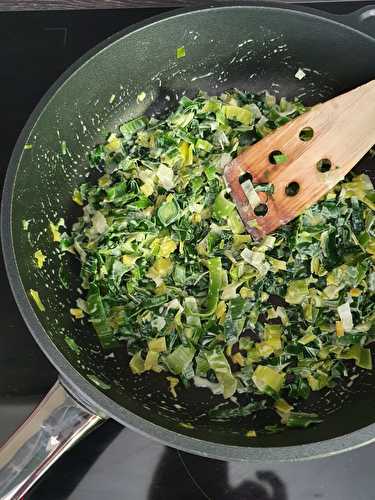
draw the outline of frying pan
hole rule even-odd
[[[52,463],[86,433],[107,418],[113,418],[132,429],[174,447],[202,455],[227,460],[268,461],[296,460],[325,456],[360,446],[375,439],[375,373],[363,374],[351,385],[320,394],[306,403],[304,409],[318,412],[325,418],[320,426],[271,434],[260,434],[252,441],[244,436],[249,422],[244,418],[221,422],[210,419],[206,410],[221,401],[206,389],[181,390],[177,401],[169,394],[164,377],[157,374],[133,377],[129,370],[124,346],[109,356],[101,350],[89,324],[71,320],[69,309],[75,302],[79,283],[77,262],[68,258],[61,260],[48,232],[48,222],[63,217],[68,226],[78,214],[71,200],[73,188],[93,176],[86,160],[86,153],[120,123],[143,113],[159,113],[171,108],[183,91],[192,96],[199,88],[215,94],[232,87],[261,91],[266,89],[280,96],[299,97],[309,104],[327,99],[374,78],[375,39],[363,32],[374,11],[363,10],[349,16],[335,17],[296,7],[259,3],[245,5],[237,5],[178,11],[149,20],[117,34],[98,46],[73,65],[50,89],[31,116],[17,143],[7,173],[2,204],[2,244],[8,275],[16,300],[29,329],[44,352],[60,373],[59,380],[35,412],[0,451],[0,495],[2,499],[20,498]],[[31,288],[38,291],[46,309],[41,313],[30,300],[28,292]],[[36,269],[32,255],[39,249],[48,257],[43,269]],[[176,60],[176,47],[186,48],[186,58]],[[301,81],[293,77],[299,68],[303,68],[307,76]],[[360,171],[370,169],[372,160],[363,160]],[[73,337],[78,347],[72,350],[66,340]],[[141,91],[146,93],[145,101],[136,100]]]

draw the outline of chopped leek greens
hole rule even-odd
[[[41,250],[38,250],[34,253],[34,257],[36,265],[39,269],[43,268],[44,264],[45,261],[47,257],[45,256]]]
[[[37,307],[41,312],[45,312],[45,307],[40,298],[39,293],[39,292],[32,289],[30,289],[29,292],[31,297],[34,301]]]
[[[176,50],[176,55],[177,59],[185,57],[186,54],[185,47],[181,46],[183,47],[178,47]]]
[[[273,155],[273,159],[276,164],[282,164],[288,161],[288,159],[286,155],[283,154]]]
[[[267,427],[270,431],[280,427],[303,427],[320,422],[321,416],[304,412],[303,402],[311,392],[345,383],[351,368],[372,369],[371,345],[375,336],[375,191],[368,176],[351,174],[325,197],[294,220],[260,242],[255,241],[247,234],[223,179],[223,168],[248,144],[252,144],[306,110],[300,101],[276,100],[274,96],[233,90],[216,97],[200,93],[193,99],[183,96],[176,110],[165,118],[138,117],[123,124],[88,155],[89,163],[102,174],[95,185],[83,184],[74,191],[73,198],[84,211],[68,233],[62,233],[63,221],[50,224],[51,235],[62,251],[76,254],[81,263],[81,286],[85,293],[84,315],[92,324],[104,350],[128,349],[130,369],[135,376],[150,376],[147,372],[160,372],[164,375],[172,397],[177,397],[175,387],[181,381],[181,393],[188,384],[208,388],[225,399],[224,405],[210,411],[211,418],[220,419],[250,416],[265,409],[274,411],[281,424]],[[252,205],[259,205],[259,191],[273,197],[273,184],[253,184],[249,180],[247,190]],[[37,306],[45,310],[36,291],[29,290]],[[247,403],[233,405],[233,396],[248,397]],[[84,316],[80,308],[70,311],[77,320]],[[288,159],[281,153],[274,161],[282,164]],[[186,51],[180,46],[176,57],[183,57]],[[42,254],[34,257],[42,265]],[[232,408],[225,406],[231,397]]]

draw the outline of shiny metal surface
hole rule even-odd
[[[74,400],[58,381],[39,405],[26,421],[4,445],[0,450],[0,500],[7,500],[20,499],[63,453],[69,449],[86,434],[102,421],[101,417],[93,414],[80,403]]]

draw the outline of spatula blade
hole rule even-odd
[[[248,232],[258,239],[272,232],[280,226],[289,222],[331,190],[347,174],[375,143],[375,80],[321,104],[316,105],[307,112],[276,130],[254,145],[247,148],[225,168],[224,175],[232,197]],[[270,197],[263,192],[258,193],[266,213],[261,216],[255,213],[243,188],[241,179],[247,178],[246,173],[251,175],[253,184],[269,183],[273,185],[274,192]],[[280,164],[273,164],[274,153],[286,160]]]

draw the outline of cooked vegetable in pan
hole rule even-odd
[[[373,369],[370,345],[375,336],[375,264],[375,191],[367,175],[350,176],[323,199],[296,219],[258,243],[247,234],[224,183],[222,168],[246,146],[253,143],[306,110],[301,102],[280,100],[266,93],[260,95],[234,90],[216,98],[201,93],[194,99],[182,97],[176,110],[164,118],[140,117],[123,124],[89,154],[90,165],[101,173],[95,185],[83,184],[73,194],[74,201],[83,207],[83,214],[69,232],[56,237],[62,251],[74,252],[80,260],[83,296],[78,299],[73,316],[78,319],[85,315],[93,326],[103,348],[108,351],[122,346],[128,350],[131,370],[136,377],[151,371],[162,372],[169,381],[171,393],[175,396],[189,384],[208,388],[227,399],[242,393],[254,395],[254,405],[231,410],[243,416],[261,408],[272,408],[280,415],[282,424],[292,427],[305,427],[320,420],[318,415],[298,412],[293,403],[309,398],[310,393],[334,386],[360,369]],[[272,197],[273,187],[269,184],[253,185],[250,181],[247,192],[256,207],[260,190]]]

